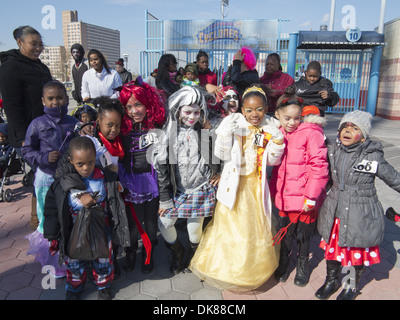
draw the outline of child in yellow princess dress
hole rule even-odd
[[[224,161],[224,167],[217,194],[218,201],[213,219],[209,224],[204,232],[198,248],[189,267],[197,276],[211,285],[222,289],[234,291],[248,291],[256,289],[268,280],[278,266],[279,258],[279,250],[273,246],[273,234],[271,220],[271,202],[267,178],[267,166],[279,166],[285,147],[282,134],[274,123],[265,115],[268,109],[266,94],[258,87],[252,87],[244,91],[242,113],[231,114],[225,118],[217,129],[217,138],[215,144],[215,155]]]

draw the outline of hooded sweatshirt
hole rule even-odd
[[[14,49],[9,51],[0,53],[0,91],[3,97],[3,103],[9,126],[9,139],[10,143],[13,147],[20,148],[21,144],[24,140],[27,129],[32,120],[43,115],[42,94],[42,89],[45,84],[53,79],[52,78],[49,68],[39,60],[32,60],[21,54],[19,50]]]

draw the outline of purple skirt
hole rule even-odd
[[[153,172],[149,172],[132,174],[127,173],[121,163],[119,166],[119,178],[121,183],[123,187],[130,192],[125,196],[125,200],[133,203],[140,204],[151,200],[158,197],[159,195],[157,178],[157,174],[154,169]]]

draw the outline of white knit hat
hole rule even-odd
[[[339,125],[339,129],[341,128],[342,124],[350,122],[357,126],[361,131],[365,139],[368,136],[371,128],[371,122],[373,117],[370,113],[358,110],[345,114]]]

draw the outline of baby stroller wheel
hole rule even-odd
[[[10,189],[6,189],[4,193],[4,200],[7,202],[11,202],[13,198],[13,191]]]
[[[27,176],[28,175],[24,175],[22,182],[25,187],[28,187],[29,185],[29,180]]]

